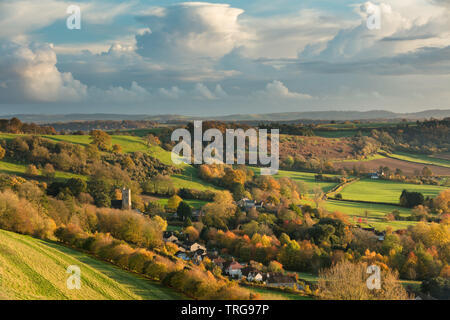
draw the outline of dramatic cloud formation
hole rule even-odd
[[[198,59],[220,58],[229,52],[247,37],[238,22],[238,18],[244,11],[240,9],[233,8],[226,4],[216,4],[197,2],[188,2],[156,10],[148,15],[138,17],[138,21],[146,25],[150,31],[136,37],[138,54],[171,63],[188,62]]]
[[[325,1],[320,5],[310,2],[284,1],[281,7],[268,0],[235,5],[203,2],[176,3],[159,0],[150,2],[141,0],[124,2],[119,0],[79,1],[82,11],[82,29],[71,31],[64,26],[69,2],[60,0],[5,0],[0,3],[0,108],[6,113],[16,109],[10,105],[32,104],[35,111],[59,108],[61,112],[72,112],[79,107],[96,112],[111,112],[110,106],[136,113],[187,113],[194,114],[252,112],[290,111],[340,109],[384,109],[408,111],[449,107],[450,55],[450,8],[448,0],[385,0],[380,3],[346,0],[338,3]],[[371,30],[366,26],[375,5],[380,9],[380,30]]]

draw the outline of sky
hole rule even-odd
[[[0,0],[0,115],[21,113],[42,114],[92,113],[214,115],[339,110],[367,111],[377,109],[404,113],[432,109],[450,109],[450,0],[390,0],[368,2],[343,0],[258,0],[191,2],[148,0],[70,0]],[[72,16],[66,10],[71,4],[80,7],[81,29],[68,29],[66,20]]]

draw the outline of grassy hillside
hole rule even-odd
[[[408,161],[427,165],[435,165],[450,168],[450,160],[445,159],[437,158],[430,156],[418,154],[396,152],[396,153],[392,154],[389,154],[389,156],[396,159]]]
[[[9,232],[0,230],[0,299],[23,299],[27,300],[44,299],[57,299],[82,300],[93,299],[126,300],[134,299],[143,300],[166,300],[183,298],[179,294],[158,284],[103,262],[99,261],[84,254],[56,244]],[[67,279],[66,268],[71,265],[78,265],[81,270],[81,276],[82,286],[80,290],[68,290],[66,283]]]
[[[0,173],[9,174],[20,175],[18,176],[24,175],[26,171],[27,165],[23,164],[14,163],[9,161],[2,160],[1,162],[0,160]],[[55,178],[59,180],[63,180],[72,178],[76,178],[87,179],[87,177],[81,175],[70,173],[71,172],[56,171],[55,174]]]
[[[413,191],[422,193],[425,196],[435,197],[446,188],[441,186],[423,185],[410,184],[383,180],[373,180],[365,179],[349,185],[343,189],[342,193],[343,199],[361,201],[378,202],[398,204],[400,196],[403,190]]]
[[[125,153],[135,152],[139,151],[143,152],[147,152],[152,156],[156,158],[165,164],[170,165],[174,165],[171,159],[171,152],[168,151],[158,146],[148,147],[142,138],[136,136],[112,135],[112,144],[119,144]],[[199,190],[218,190],[216,187],[201,180],[198,176],[197,169],[187,164],[181,164],[177,166],[183,169],[183,173],[171,177],[176,188],[189,188]],[[44,135],[43,137],[56,142],[60,142],[60,141],[77,144],[85,146],[91,142],[90,136],[86,135]],[[25,172],[26,166],[21,164],[15,164],[3,161],[0,161],[0,172],[15,174],[22,174]],[[78,175],[62,172],[57,172],[55,177],[63,179],[71,178]],[[13,139],[20,135],[2,133],[0,135],[0,139],[8,140]]]

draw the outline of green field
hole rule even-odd
[[[174,291],[159,284],[133,274],[79,252],[60,245],[5,231],[0,230],[0,299],[39,300],[88,300],[92,299],[109,300],[163,300],[182,299],[183,297]],[[66,270],[69,265],[78,265],[81,270],[81,290],[69,290],[66,283],[68,276]]]
[[[367,224],[372,226],[379,230],[385,230],[389,225],[393,230],[404,229],[411,225],[414,225],[418,222],[410,221],[384,221],[383,217],[395,210],[399,210],[402,217],[408,217],[411,213],[410,209],[394,206],[378,204],[361,203],[332,200],[327,200],[324,204],[325,209],[331,212],[342,212],[350,217],[349,222],[356,224],[360,218],[365,220],[367,211]]]
[[[426,164],[446,167],[450,169],[450,160],[443,159],[437,158],[434,157],[421,154],[417,154],[405,153],[397,152],[393,154],[389,154],[390,157],[401,160],[418,163],[422,164]]]
[[[193,208],[195,209],[199,209],[203,207],[207,202],[206,201],[196,200],[183,200],[186,202]],[[162,198],[157,200],[159,201],[158,202],[163,205],[166,206],[168,203],[168,198]]]
[[[323,192],[327,192],[334,188],[339,183],[315,181],[316,173],[293,171],[279,170],[277,174],[272,177],[279,179],[285,177],[289,178],[298,183],[304,184],[306,188],[307,193],[312,193],[315,188],[320,188]],[[259,174],[260,168],[250,167],[255,173],[255,174]],[[336,176],[334,175],[326,175],[329,176]]]
[[[346,186],[341,192],[343,199],[349,200],[374,202],[398,204],[400,196],[403,190],[418,192],[422,193],[425,196],[435,197],[447,187],[428,185],[420,185],[403,183],[391,181],[379,180],[373,180],[365,179]]]
[[[348,222],[355,225],[360,224],[364,227],[371,226],[380,231],[385,230],[389,225],[393,230],[404,229],[411,225],[414,225],[418,222],[412,221],[386,221],[382,218],[387,214],[395,210],[399,210],[402,217],[408,217],[411,213],[410,209],[400,207],[392,205],[375,204],[375,203],[350,202],[334,200],[328,199],[330,200],[323,201],[320,205],[321,207],[329,212],[340,212],[349,217]],[[300,204],[308,205],[315,207],[313,200],[303,199]],[[361,224],[359,221],[360,217],[363,221]],[[367,220],[367,224],[363,222]],[[366,211],[367,213],[367,219],[366,216]]]
[[[22,176],[25,174],[27,165],[23,164],[19,164],[7,161],[0,161],[0,173],[17,175]],[[60,171],[56,171],[55,174],[55,178],[58,180],[64,180],[72,178],[80,178],[86,181],[86,177],[81,175]],[[42,175],[39,176],[42,178]]]

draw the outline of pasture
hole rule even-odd
[[[362,201],[398,204],[400,196],[403,190],[407,190],[411,192],[420,192],[426,197],[435,197],[447,187],[428,185],[422,185],[410,184],[398,182],[382,180],[375,180],[365,179],[346,186],[341,192],[343,199],[347,200]]]
[[[410,209],[398,207],[399,206],[367,203],[350,202],[327,199],[329,200],[323,201],[319,204],[320,208],[324,209],[331,213],[336,212],[342,213],[348,217],[348,222],[354,225],[359,224],[364,227],[373,227],[377,230],[382,231],[390,227],[394,230],[405,229],[410,225],[414,225],[418,222],[412,221],[387,221],[383,219],[385,215],[395,210],[399,210],[402,217],[408,217],[411,213]],[[309,205],[315,208],[315,205],[312,200],[304,199],[300,204]]]
[[[163,300],[182,299],[183,296],[168,288],[139,276],[125,271],[109,264],[95,259],[87,255],[60,245],[5,231],[0,229],[0,299],[27,300],[90,300],[94,299],[105,300]],[[66,283],[69,275],[65,272],[69,265],[78,265],[81,270],[81,290],[69,290]]]
[[[27,165],[23,164],[20,164],[8,161],[1,160],[0,163],[0,173],[9,174],[13,175],[24,176],[26,171]],[[70,173],[71,172],[55,171],[55,179],[58,180],[66,180],[72,178],[79,178],[85,180],[87,179],[87,177],[82,175]],[[40,173],[39,178],[44,178],[42,174],[41,170],[38,172]]]
[[[370,225],[381,231],[384,230],[389,226],[394,230],[405,229],[410,225],[414,225],[418,222],[410,221],[386,221],[382,218],[396,210],[400,211],[400,216],[407,217],[412,213],[410,209],[394,206],[378,204],[362,203],[331,200],[327,200],[323,205],[326,210],[332,212],[339,212],[343,213],[349,217],[349,223],[356,224],[360,223],[360,219],[367,222],[362,225]]]
[[[277,174],[272,177],[279,179],[285,177],[289,178],[298,183],[300,187],[300,192],[305,193],[312,194],[316,188],[320,188],[323,192],[327,192],[334,188],[338,183],[333,182],[329,182],[317,181],[315,179],[316,173],[301,172],[297,171],[293,171],[279,170]],[[254,171],[259,175],[259,169],[254,167]],[[328,176],[335,176],[333,175],[325,175]]]

